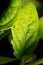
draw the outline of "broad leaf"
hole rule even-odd
[[[18,13],[15,21],[17,23],[15,23],[13,28],[12,26],[11,32],[12,30],[12,34],[13,40],[12,38],[11,42],[13,46],[14,51],[15,50],[14,54],[15,54],[17,58],[21,57],[23,54],[27,52],[28,49],[29,51],[29,46],[30,48],[32,44],[36,41],[38,32],[38,15],[36,10],[36,6],[35,8],[34,4],[30,3],[29,5],[29,3],[25,5]],[[29,53],[29,52],[28,51],[28,53]]]

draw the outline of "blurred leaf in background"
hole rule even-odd
[[[0,65],[3,64],[7,64],[5,63],[11,62],[17,59],[5,57],[0,56]]]
[[[43,41],[43,18],[42,16],[39,20],[39,33],[40,39],[42,39]]]

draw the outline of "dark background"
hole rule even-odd
[[[0,56],[10,57],[14,58],[16,56],[13,55],[13,51],[12,46],[9,42],[7,36],[1,40],[0,43]],[[37,59],[42,58],[43,58],[43,40],[40,39],[37,47],[34,52],[37,56]],[[2,15],[8,6],[10,1],[11,0],[0,0],[0,17],[1,19]],[[43,4],[43,0],[39,0],[37,1],[41,1],[40,2],[42,5],[42,7],[39,9],[38,10],[39,17],[43,16]],[[9,63],[6,64],[6,65],[10,64],[8,65],[19,65],[19,61],[21,60],[19,60]],[[41,13],[40,11],[41,9]],[[5,65],[5,64],[4,63],[4,65]],[[42,65],[43,65],[43,64],[42,63]]]

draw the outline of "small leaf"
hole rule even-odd
[[[5,57],[0,56],[0,64],[5,64],[9,62],[11,62],[17,59]]]

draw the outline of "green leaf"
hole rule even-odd
[[[20,58],[23,54],[27,52],[28,49],[29,51],[29,49],[34,42],[36,41],[38,32],[38,15],[36,10],[36,6],[35,8],[34,4],[30,3],[29,5],[29,3],[25,5],[18,13],[15,21],[17,23],[15,23],[13,28],[12,26],[11,32],[12,30],[12,34],[13,40],[12,38],[11,42],[13,46],[14,51],[15,50],[14,54],[15,54],[17,58]],[[29,52],[28,51],[28,53],[29,53]]]
[[[43,18],[42,16],[39,20],[39,35],[40,39],[42,39],[43,41]]]
[[[13,61],[17,59],[5,57],[0,56],[0,64],[5,64]]]
[[[0,30],[5,30],[11,28],[13,26],[14,20],[13,22],[11,21],[16,15],[18,11],[21,7],[21,0],[10,0],[10,3],[8,7],[2,16],[2,18],[0,20]]]
[[[31,63],[25,65],[41,65],[43,62],[43,58],[39,59]]]

